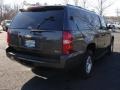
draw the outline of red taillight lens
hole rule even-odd
[[[63,54],[67,55],[68,54],[72,53],[73,49],[73,43],[72,45],[73,39],[73,35],[69,32],[65,31],[64,33],[63,31]]]
[[[10,40],[10,35],[8,31],[7,32],[7,42],[9,46]]]

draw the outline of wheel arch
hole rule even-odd
[[[89,45],[88,43],[87,50],[92,50],[94,54],[96,48],[96,44],[94,43],[90,43]]]

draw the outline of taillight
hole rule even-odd
[[[73,35],[69,32],[65,31],[64,33],[63,31],[63,54],[67,55],[68,54],[72,53],[73,49]]]
[[[7,42],[9,46],[10,40],[10,34],[7,30]]]

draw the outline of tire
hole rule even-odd
[[[92,76],[93,64],[93,52],[90,50],[88,50],[83,58],[81,65],[81,75],[83,79],[86,79]]]
[[[113,45],[114,41],[114,38],[111,42],[111,43],[108,47],[107,49],[108,51],[108,55],[110,55],[113,51],[114,43]]]

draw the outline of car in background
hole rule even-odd
[[[1,23],[1,25],[3,29],[3,31],[7,31],[9,26],[10,26],[11,20],[3,20]]]
[[[116,29],[120,29],[120,24],[114,24],[114,25]]]
[[[116,26],[113,24],[107,24],[107,27],[113,32],[115,32]]]

